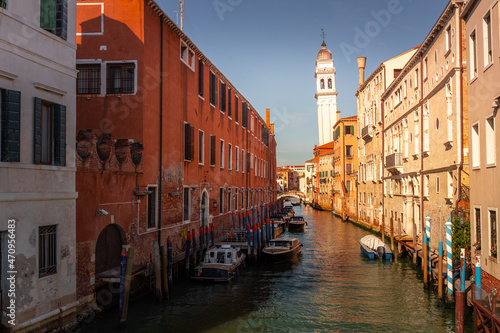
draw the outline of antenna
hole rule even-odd
[[[179,11],[174,11],[172,12],[176,13],[176,24],[179,25]]]
[[[325,42],[325,38],[327,35],[326,33],[325,35],[324,29],[321,29],[321,31],[322,31],[320,36],[321,36],[323,40],[323,44]]]
[[[184,0],[180,0],[180,8],[181,18],[181,22],[180,26],[181,30],[183,30],[184,12]]]

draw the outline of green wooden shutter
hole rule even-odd
[[[34,164],[41,164],[41,134],[42,128],[41,130],[42,124],[41,125],[42,117],[42,100],[35,97],[34,102]]]
[[[68,16],[67,12],[68,12],[67,0],[57,0],[56,4],[55,19],[55,25],[56,29],[55,34],[65,40],[67,40],[67,32],[68,20]]]
[[[55,0],[40,0],[40,24],[41,28],[52,31],[55,29],[55,20],[56,6]]]
[[[1,161],[8,162],[20,162],[20,100],[21,92],[10,90],[2,90],[1,92],[2,98],[1,111]]]
[[[54,165],[62,166],[66,166],[66,106],[57,104],[54,107],[54,114],[53,118],[54,124],[54,129],[53,133],[54,139]]]

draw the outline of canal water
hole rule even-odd
[[[409,259],[399,259],[392,261],[368,261],[360,252],[358,240],[369,232],[350,223],[344,223],[330,213],[302,206],[295,207],[296,215],[303,215],[309,221],[304,234],[293,234],[304,244],[301,258],[294,264],[268,265],[262,264],[248,265],[238,280],[227,284],[212,284],[183,281],[174,284],[168,301],[159,304],[153,297],[130,303],[127,324],[125,330],[118,330],[118,311],[106,311],[97,322],[86,328],[86,332],[399,332],[455,332],[454,309],[441,309],[435,292],[424,289],[422,276]],[[466,331],[472,331],[468,316]]]

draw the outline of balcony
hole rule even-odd
[[[387,156],[386,157],[385,166],[389,172],[397,174],[402,172],[403,168],[403,164],[402,153],[394,153]]]
[[[363,138],[366,142],[366,140],[370,140],[373,136],[373,126],[370,124],[369,124],[363,128],[361,132],[362,136],[362,140]]]

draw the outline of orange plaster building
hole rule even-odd
[[[275,203],[276,197],[276,143],[267,112],[266,122],[239,91],[152,0],[129,1],[121,0],[106,0],[98,2],[77,1],[77,134],[77,165],[76,188],[79,194],[77,202],[77,250],[78,268],[77,291],[80,297],[92,294],[103,277],[119,265],[121,248],[134,247],[137,272],[152,266],[154,241],[163,247],[171,239],[174,265],[184,259],[187,235],[194,230],[199,237],[199,229],[215,226],[216,232],[232,226],[232,214],[241,214],[252,206]]]

